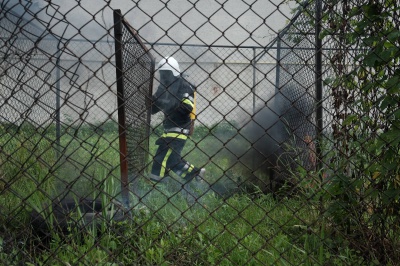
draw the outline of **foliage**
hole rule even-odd
[[[360,242],[367,243],[360,248],[366,256],[377,259],[381,263],[398,262],[397,250],[399,243],[395,236],[398,228],[400,189],[400,144],[400,114],[399,110],[400,94],[400,73],[399,68],[400,50],[398,6],[395,1],[387,0],[385,1],[367,1],[361,5],[357,2],[334,2],[327,4],[328,11],[324,17],[325,30],[321,36],[332,40],[338,49],[330,58],[335,74],[329,83],[332,88],[335,113],[334,137],[338,153],[328,166],[335,170],[327,194],[333,200],[328,209],[327,215],[331,215],[332,220],[355,246]]]

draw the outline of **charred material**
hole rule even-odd
[[[100,232],[100,222],[110,218],[114,220],[123,220],[127,215],[125,208],[119,204],[111,204],[108,206],[103,206],[101,200],[83,199],[75,200],[71,199],[57,200],[53,201],[51,205],[43,206],[43,210],[40,212],[34,210],[30,214],[30,218],[33,234],[44,244],[48,243],[54,234],[58,234],[64,236],[71,234],[80,234],[81,236],[89,230],[95,228],[96,230],[96,234]],[[114,205],[114,209],[112,209],[112,205]]]

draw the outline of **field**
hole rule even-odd
[[[201,193],[197,204],[190,206],[180,193],[169,190],[162,186],[153,187],[149,182],[140,182],[140,188],[148,194],[132,211],[129,219],[117,221],[105,216],[101,219],[99,228],[89,225],[83,234],[72,224],[68,235],[61,236],[54,230],[50,232],[51,240],[39,246],[29,223],[29,213],[33,210],[48,214],[49,209],[44,209],[56,192],[73,197],[100,198],[104,206],[110,206],[119,197],[119,168],[118,137],[113,124],[106,124],[91,128],[64,128],[61,143],[62,156],[58,158],[55,149],[54,129],[50,127],[41,131],[28,125],[17,129],[2,125],[0,139],[2,150],[1,156],[0,203],[1,208],[0,251],[0,264],[5,265],[46,265],[258,265],[365,265],[365,261],[338,235],[333,235],[331,226],[320,212],[318,198],[312,196],[312,189],[306,189],[298,195],[276,198],[253,189],[251,193],[237,191],[228,197],[221,197],[210,191]],[[207,181],[211,183],[244,180],[247,171],[235,165],[227,152],[221,149],[225,140],[234,134],[233,129],[222,125],[211,130],[199,127],[184,151],[188,160],[207,168]],[[153,134],[150,141],[152,155],[155,150],[154,142],[157,136]],[[47,222],[51,224],[52,215],[47,215]]]

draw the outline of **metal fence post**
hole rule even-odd
[[[318,171],[322,166],[322,154],[321,144],[323,125],[323,117],[322,94],[323,87],[322,80],[322,41],[320,37],[321,30],[322,10],[322,0],[317,0],[315,6],[316,15],[315,20],[315,39],[316,43],[315,50],[315,55],[316,69],[315,73],[316,99],[316,127],[317,141],[316,150],[318,161],[316,166]]]
[[[257,62],[255,61],[256,55],[255,49],[254,47],[252,48],[253,52],[253,60],[251,60],[251,62],[253,70],[253,82],[252,86],[253,96],[253,114],[255,114],[256,106],[256,95],[255,97],[256,91],[256,64]]]
[[[280,65],[281,47],[281,40],[279,35],[277,40],[276,61],[276,71],[275,88],[275,95],[277,96],[280,91]],[[276,106],[275,107],[276,109]]]
[[[60,64],[61,58],[60,43],[59,41],[57,48],[56,71],[56,147],[57,145],[56,150],[57,161],[60,157],[61,137],[61,124],[60,111],[61,106],[60,97],[60,89],[61,91],[60,84]]]

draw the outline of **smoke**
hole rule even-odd
[[[245,114],[241,114],[244,118],[235,137],[226,144],[226,149],[230,151],[234,159],[252,171],[259,171],[257,170],[268,171],[269,167],[276,165],[278,158],[283,151],[282,144],[287,140],[288,136],[284,123],[284,119],[280,117],[279,104],[278,100],[276,98],[271,106],[263,106],[258,108],[254,115],[245,117]]]
[[[298,155],[297,151],[293,152],[291,145],[300,145],[305,134],[312,134],[314,129],[309,119],[312,112],[312,98],[305,94],[298,97],[299,89],[289,86],[282,89],[280,93],[275,95],[264,105],[259,107],[251,116],[245,113],[241,114],[242,120],[237,131],[222,129],[213,133],[225,146],[216,157],[222,156],[230,161],[233,167],[239,166],[247,170],[248,176],[243,176],[242,181],[234,180],[230,177],[228,171],[215,182],[208,183],[207,176],[203,182],[194,181],[184,186],[179,182],[171,178],[167,183],[168,190],[174,195],[178,195],[180,190],[190,205],[195,202],[206,203],[207,195],[213,194],[223,197],[227,197],[240,190],[242,185],[248,188],[252,185],[257,185],[263,193],[269,191],[265,184],[272,180],[279,183],[286,175]],[[147,202],[160,199],[158,188],[148,188],[148,191],[136,191],[143,201]],[[301,140],[297,144],[292,141],[296,136]],[[261,179],[256,175],[262,174]],[[269,175],[273,172],[274,176]]]
[[[265,186],[260,190],[265,191],[266,184],[273,180],[279,183],[284,179],[295,164],[295,160],[299,159],[303,160],[303,164],[309,164],[303,155],[306,154],[307,147],[303,139],[307,136],[313,136],[315,129],[312,123],[313,111],[312,97],[303,90],[290,86],[286,86],[277,94],[267,101],[265,105],[259,107],[252,116],[242,114],[243,120],[236,135],[230,141],[226,143],[225,148],[230,152],[231,156],[230,160],[246,169],[247,169],[248,176],[243,177],[243,180],[247,180],[245,185],[256,185]]]

